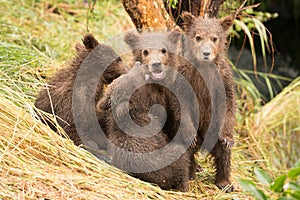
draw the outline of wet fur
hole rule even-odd
[[[76,46],[76,57],[70,62],[69,66],[58,71],[53,77],[49,79],[47,88],[43,89],[38,95],[35,102],[35,107],[48,113],[55,114],[57,117],[58,124],[63,128],[75,145],[81,144],[82,142],[76,131],[72,111],[72,97],[74,82],[79,68],[90,52],[97,48],[97,49],[104,54],[99,56],[112,57],[116,57],[116,55],[109,45],[99,44],[92,34],[87,34],[82,41],[84,45],[78,44]],[[127,68],[119,57],[107,68],[99,80],[95,97],[95,102],[99,101],[103,94],[104,85],[111,83],[114,79],[127,72]],[[106,149],[105,139],[99,138],[94,138],[100,149]],[[51,123],[53,122],[46,121],[54,131],[57,128]],[[94,65],[98,65],[96,61]]]
[[[224,126],[217,142],[210,153],[214,158],[216,170],[216,184],[220,189],[224,189],[226,186],[231,184],[230,180],[231,162],[231,148],[234,142],[233,136],[235,121],[236,121],[235,117],[236,107],[234,86],[233,75],[229,64],[227,60],[227,32],[233,22],[233,20],[231,16],[220,19],[204,19],[200,17],[195,17],[189,13],[185,12],[182,14],[185,36],[192,40],[192,45],[183,44],[185,53],[190,53],[197,57],[197,59],[202,59],[202,53],[200,56],[201,47],[196,40],[196,36],[201,36],[200,44],[202,40],[207,40],[213,47],[211,54],[214,56],[212,61],[216,66],[222,78],[224,84],[226,95],[226,113]],[[200,122],[198,130],[197,147],[189,150],[196,152],[199,150],[203,141],[210,122],[211,110],[211,101],[207,86],[204,81],[204,80],[195,69],[188,64],[180,66],[178,70],[188,79],[197,94],[200,112]],[[195,172],[197,168],[193,156],[191,158],[191,170]],[[232,186],[226,192],[230,192],[234,190]],[[214,43],[213,39],[214,37],[218,38]]]
[[[175,96],[166,88],[160,85],[152,83],[144,85],[136,90],[131,97],[126,90],[131,87],[134,88],[136,83],[145,78],[145,76],[149,71],[149,67],[152,63],[146,58],[149,56],[159,56],[161,63],[170,66],[175,66],[175,55],[170,51],[174,50],[179,39],[181,33],[175,33],[171,34],[146,34],[142,36],[135,33],[128,33],[125,37],[125,41],[132,49],[136,61],[141,62],[135,66],[126,74],[113,81],[109,86],[105,95],[100,101],[97,108],[102,123],[107,129],[108,138],[111,143],[108,147],[108,152],[112,159],[114,165],[122,169],[129,165],[134,165],[134,162],[141,162],[137,157],[135,161],[129,161],[127,155],[110,147],[113,144],[130,152],[143,153],[151,152],[160,149],[169,143],[170,139],[165,132],[176,131],[170,125],[175,123],[174,116],[179,107]],[[154,183],[164,189],[173,189],[183,191],[188,191],[189,169],[189,156],[187,152],[173,163],[161,169],[145,173],[132,173],[132,175],[142,180]],[[149,108],[155,104],[160,104],[166,109],[167,115],[167,124],[171,127],[165,127],[155,135],[150,137],[145,135],[146,131],[139,133],[134,133],[147,138],[142,138],[129,135],[119,128],[116,120],[126,122],[123,102],[129,102],[129,112],[132,119],[135,123],[141,126],[146,126],[156,117],[160,118],[160,109],[150,113]],[[166,162],[163,158],[165,156],[170,159],[174,157],[174,153],[183,149],[183,146],[178,143],[171,147],[173,151],[165,152],[164,156],[159,156],[143,162],[145,168],[151,168],[153,164]],[[172,74],[167,74],[165,79],[160,81],[169,81],[174,80]],[[114,119],[111,109],[117,109],[117,118]],[[166,54],[156,51],[165,48],[169,51]],[[159,119],[152,127],[157,127],[161,125]],[[142,55],[146,48],[149,54],[148,56]],[[180,114],[176,116],[180,119]]]

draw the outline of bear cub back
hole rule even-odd
[[[43,89],[38,95],[35,101],[35,107],[43,111],[57,116],[57,122],[64,130],[69,137],[74,141],[75,145],[80,145],[82,142],[76,130],[72,112],[72,99],[74,83],[79,69],[83,62],[94,49],[99,48],[103,55],[99,55],[100,60],[97,60],[92,64],[97,67],[99,61],[101,64],[101,56],[110,56],[113,58],[118,57],[111,47],[99,43],[92,34],[86,34],[82,40],[83,44],[76,44],[76,56],[67,67],[61,69],[48,80],[48,87]],[[95,96],[96,103],[103,96],[104,86],[112,82],[114,79],[127,72],[127,66],[125,66],[120,57],[110,64],[99,79]],[[100,149],[105,149],[106,145],[102,139],[97,140]],[[52,129],[56,131],[56,126],[49,120],[44,120]],[[86,105],[88,106],[95,109],[95,105]],[[90,97],[83,97],[86,98],[93,98],[92,96]],[[41,118],[43,118],[41,114]]]

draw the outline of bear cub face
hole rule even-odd
[[[194,53],[199,60],[200,61],[211,61],[215,60],[217,56],[221,53],[225,51],[227,42],[227,32],[231,26],[233,22],[232,16],[228,16],[221,19],[211,18],[206,18],[196,17],[187,12],[183,12],[182,17],[184,21],[184,28],[186,35],[187,39],[190,40],[189,44],[193,46]]]
[[[130,47],[132,51],[134,56],[134,60],[141,63],[140,66],[144,68],[145,77],[146,81],[151,79],[153,81],[158,81],[162,80],[166,77],[170,77],[167,75],[170,71],[170,67],[175,67],[172,64],[174,59],[173,58],[176,52],[178,42],[181,35],[180,31],[173,31],[167,34],[159,33],[143,33],[143,35],[134,32],[128,33],[125,37],[125,41]]]
[[[166,48],[162,47],[164,48],[158,49],[153,49],[151,48],[142,50],[142,60],[145,61],[146,65],[145,65],[149,75],[153,80],[160,80],[165,78],[165,76],[167,69],[166,62],[167,64],[168,57]]]

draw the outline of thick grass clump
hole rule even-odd
[[[244,129],[247,132],[249,148],[253,156],[257,159],[259,158],[263,160],[261,163],[262,167],[272,170],[285,170],[296,164],[299,159],[300,149],[299,150],[300,142],[300,131],[299,127],[300,117],[300,80],[299,78],[295,80],[279,94],[269,102],[260,108],[258,112],[253,114],[246,119]],[[251,148],[250,144],[255,144]]]
[[[0,187],[0,198],[9,199],[42,199],[42,198],[55,199],[143,199],[147,198],[154,199],[161,198],[174,199],[195,196],[191,194],[170,194],[150,184],[135,179],[130,176],[99,160],[83,149],[74,145],[69,139],[65,139],[43,124],[35,117],[32,105],[28,99],[12,94],[13,97],[24,102],[27,108],[22,108],[18,106],[1,93],[0,98],[0,167],[1,165],[0,176],[1,180]]]
[[[255,179],[255,169],[260,168],[267,172],[273,179],[277,176],[288,171],[299,159],[300,86],[300,79],[296,80],[268,103],[262,106],[259,93],[250,81],[242,77],[236,79],[238,94],[239,111],[235,137],[236,144],[233,149],[232,170],[232,178],[237,192],[227,194],[218,190],[214,184],[214,171],[211,158],[200,152],[197,159],[205,171],[197,174],[197,179],[190,182],[190,191],[186,193],[164,191],[153,185],[136,179],[101,161],[80,147],[75,146],[60,128],[60,135],[54,132],[37,118],[34,110],[33,103],[38,92],[44,85],[47,79],[60,68],[64,67],[73,55],[75,43],[80,41],[83,36],[87,31],[87,24],[90,31],[102,42],[129,29],[133,29],[133,25],[119,1],[113,0],[98,1],[92,13],[81,1],[63,0],[39,1],[23,0],[19,1],[0,0],[0,7],[0,77],[0,199],[176,199],[252,199],[251,195],[240,186],[239,179],[252,180],[270,196],[276,198]]]

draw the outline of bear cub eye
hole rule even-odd
[[[195,38],[197,42],[200,42],[202,38],[200,36],[196,36]]]
[[[145,56],[149,55],[149,51],[147,50],[143,50],[143,55]]]
[[[161,52],[164,54],[168,51],[164,48],[162,48]]]
[[[212,40],[213,42],[217,42],[218,38],[217,37],[213,37]]]

